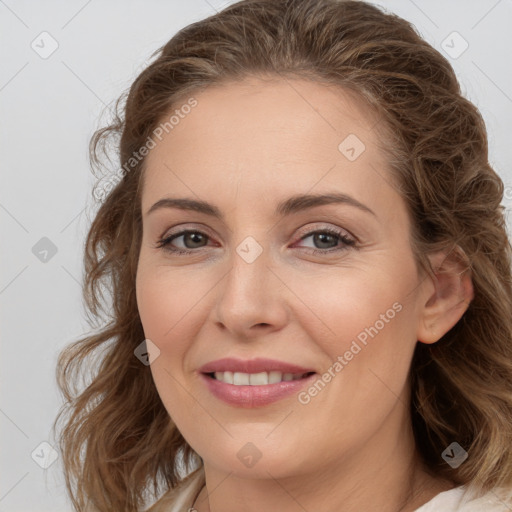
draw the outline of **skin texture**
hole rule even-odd
[[[199,512],[336,510],[393,512],[414,510],[438,493],[454,485],[426,474],[416,453],[410,424],[408,372],[416,342],[434,343],[460,319],[473,295],[470,277],[444,253],[430,256],[434,267],[444,271],[434,280],[419,271],[410,244],[410,223],[406,207],[391,180],[377,120],[349,92],[310,81],[251,78],[206,89],[194,96],[199,104],[166,135],[148,155],[142,196],[143,236],[137,278],[137,300],[145,334],[161,351],[150,367],[163,404],[181,432],[205,463],[206,485],[194,505]],[[228,356],[246,359],[265,357],[311,367],[320,375],[350,348],[352,341],[397,303],[402,307],[307,405],[299,402],[296,394],[267,406],[249,409],[231,406],[212,396],[200,378],[198,368],[208,362]],[[374,211],[374,215],[348,204],[328,204],[281,216],[273,212],[278,203],[296,194],[345,193]],[[150,207],[164,197],[199,199],[216,205],[225,218],[221,220],[202,213],[162,207],[148,214]],[[207,236],[182,236],[170,242],[174,247],[193,251],[189,254],[177,255],[156,247],[159,240],[183,229],[196,229]],[[365,150],[352,162],[337,147],[351,133],[365,144]],[[262,247],[262,253],[250,264],[235,251],[249,235]],[[262,455],[253,467],[245,467],[236,454],[250,441]],[[356,242],[349,246],[335,236],[322,239],[314,234],[327,228],[336,229]]]

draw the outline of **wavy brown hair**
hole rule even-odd
[[[416,443],[428,469],[458,484],[470,484],[478,494],[500,487],[512,489],[512,300],[510,247],[502,208],[503,183],[489,163],[486,128],[478,109],[462,95],[453,68],[441,54],[421,38],[410,23],[375,6],[360,1],[326,0],[243,0],[181,30],[154,55],[154,59],[117,102],[112,124],[96,132],[90,143],[93,167],[101,166],[103,152],[113,148],[125,172],[98,209],[86,239],[84,295],[89,315],[101,323],[95,331],[65,348],[58,358],[57,381],[66,401],[53,426],[65,420],[59,435],[67,488],[76,511],[84,511],[87,501],[99,511],[135,512],[143,508],[149,488],[154,496],[177,485],[182,477],[180,470],[200,466],[202,461],[180,434],[159,398],[148,366],[142,365],[133,352],[145,337],[136,304],[135,281],[142,232],[140,206],[144,157],[128,170],[125,165],[147,142],[162,119],[188,97],[206,87],[254,76],[309,79],[352,90],[379,116],[381,135],[388,140],[389,162],[412,221],[413,250],[419,265],[432,274],[426,255],[458,246],[469,261],[475,297],[459,322],[435,344],[417,344],[411,367],[411,414]],[[468,451],[469,458],[455,470],[443,461],[441,453],[454,440]],[[80,376],[87,379],[80,388],[77,384]]]

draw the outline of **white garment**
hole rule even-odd
[[[512,502],[507,506],[500,497],[498,493],[490,492],[479,498],[472,499],[467,495],[465,486],[461,486],[442,492],[416,510],[415,512],[512,512]],[[205,483],[204,472],[203,468],[200,468],[190,474],[174,489],[165,494],[150,508],[145,512],[195,512],[192,506]]]
[[[466,492],[466,486],[461,486],[442,492],[416,510],[415,512],[512,512],[512,502],[509,501],[508,506],[505,502],[504,497],[499,495],[499,493],[491,491],[481,497],[471,499]]]

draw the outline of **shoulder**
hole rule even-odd
[[[475,496],[467,486],[460,486],[453,489],[442,492],[436,496],[431,500],[416,510],[415,512],[510,512],[512,509],[512,490],[507,491],[503,489],[492,490],[481,496]]]
[[[160,499],[149,508],[146,512],[187,512],[192,506],[198,493],[205,484],[204,470],[202,467],[197,469],[188,475],[174,488],[165,493]]]

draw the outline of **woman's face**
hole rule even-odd
[[[398,442],[408,426],[408,372],[421,321],[421,310],[433,286],[418,273],[410,244],[410,225],[404,202],[393,185],[382,149],[381,127],[355,99],[343,91],[303,80],[273,81],[250,80],[213,87],[194,95],[198,105],[184,113],[148,154],[142,198],[143,238],[137,276],[137,300],[145,335],[156,347],[150,368],[162,402],[181,433],[209,467],[264,478],[318,470],[363,453],[378,460],[383,446]]]

